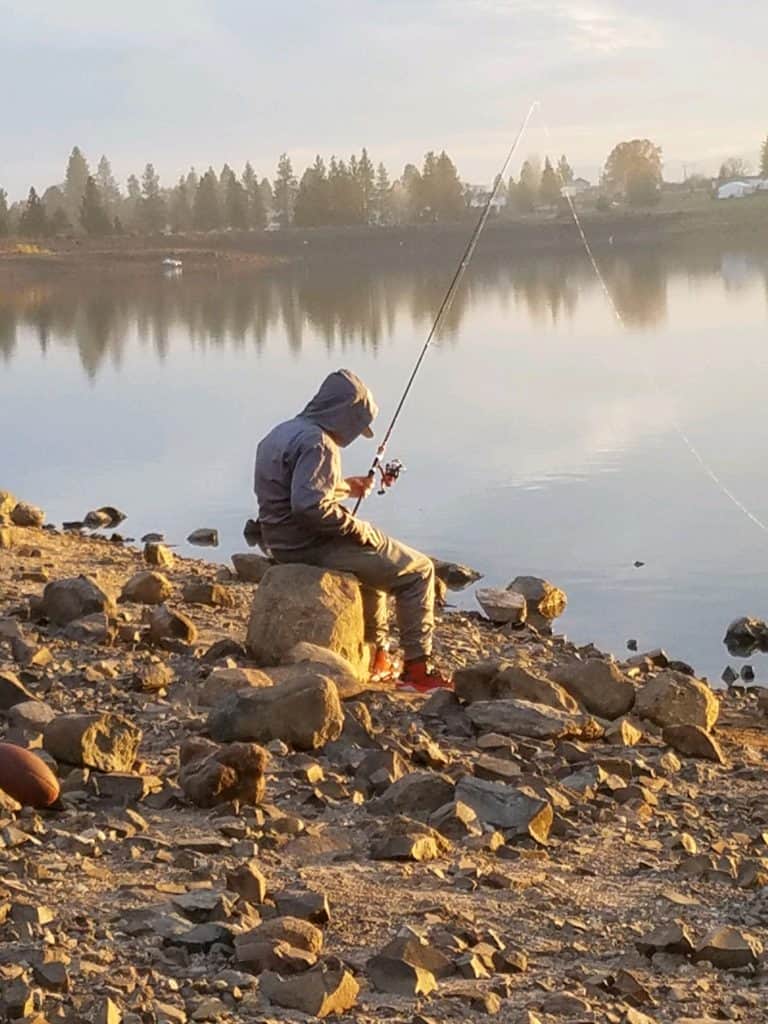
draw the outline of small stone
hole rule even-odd
[[[7,711],[17,705],[36,701],[35,697],[23,684],[14,673],[7,671],[0,671],[0,711]]]
[[[158,541],[148,541],[145,545],[143,553],[144,559],[148,564],[161,568],[170,568],[174,566],[175,558],[169,547]]]
[[[169,609],[166,605],[161,605],[150,612],[148,620],[150,640],[156,643],[164,639],[177,639],[193,645],[197,639],[197,628],[188,616],[181,612]]]
[[[216,739],[224,741],[238,739],[268,742],[274,739],[280,739],[299,750],[311,750],[321,748],[328,742],[339,738],[345,723],[336,685],[329,679],[319,674],[310,673],[307,677],[267,688],[253,688],[246,692],[242,691],[227,698],[210,712],[208,720],[209,733]]]
[[[685,956],[692,954],[694,949],[693,937],[689,927],[682,922],[677,921],[669,924],[661,925],[645,936],[635,942],[636,947],[640,953],[650,957],[657,953],[667,953]]]
[[[219,542],[219,537],[217,529],[207,528],[198,528],[188,535],[187,539],[188,543],[199,546],[218,546]]]
[[[708,961],[719,969],[739,969],[759,962],[763,949],[762,943],[758,939],[739,929],[730,927],[722,927],[711,932],[696,949],[693,955],[694,962]]]
[[[113,633],[108,616],[103,612],[97,612],[74,620],[68,623],[62,632],[66,639],[81,643],[105,643],[110,639]]]
[[[202,807],[212,807],[219,803],[234,801],[250,804],[259,804],[263,799],[266,785],[265,772],[268,756],[265,750],[253,743],[232,743],[222,747],[201,738],[192,738],[185,741],[181,749],[179,783],[185,794],[195,805]]]
[[[667,670],[648,682],[637,693],[637,711],[641,717],[646,718],[663,728],[668,726],[695,725],[709,732],[715,726],[719,712],[719,702],[706,683],[671,670]]]
[[[525,623],[527,616],[527,602],[523,594],[512,591],[494,588],[481,588],[475,592],[475,596],[482,609],[494,625],[519,624]]]
[[[567,597],[564,591],[545,579],[531,576],[518,576],[507,586],[509,591],[520,593],[525,597],[527,604],[528,617],[537,614],[547,620],[552,620],[562,615],[567,605]]]
[[[613,662],[593,658],[586,661],[573,660],[552,670],[551,677],[562,686],[591,713],[601,718],[613,720],[627,714],[632,708],[635,702],[635,690],[632,683]]]
[[[86,576],[54,581],[46,585],[43,595],[41,608],[43,615],[56,625],[64,626],[76,619],[97,613],[102,613],[111,618],[117,613],[113,597],[105,592],[93,578]]]
[[[227,873],[226,878],[227,888],[241,896],[250,903],[263,904],[268,890],[267,879],[259,869],[256,861],[250,861]]]
[[[271,565],[271,561],[264,556],[257,553],[235,553],[231,558],[236,575],[241,581],[249,583],[260,583],[264,575]]]
[[[279,915],[299,918],[320,925],[326,924],[332,919],[327,897],[324,893],[310,892],[283,892],[275,896],[275,902]]]
[[[459,781],[456,787],[456,799],[472,808],[481,821],[497,827],[510,830],[516,835],[529,835],[541,844],[547,840],[554,816],[552,805],[547,801],[503,783],[489,782],[465,775]]]
[[[272,944],[282,942],[292,947],[316,955],[321,953],[323,946],[323,933],[318,927],[307,921],[289,916],[274,918],[261,924],[247,932],[236,937],[236,948],[239,952],[241,948],[253,943],[267,943]]]
[[[351,973],[337,959],[329,959],[303,974],[285,980],[280,975],[268,972],[261,976],[260,990],[273,1004],[316,1016],[321,1019],[333,1014],[345,1013],[357,1004],[359,985]]]
[[[45,749],[58,761],[78,766],[90,767],[107,772],[114,771],[129,772],[136,758],[142,732],[134,723],[122,716],[107,712],[102,714],[82,715],[75,714],[61,715],[53,719],[45,728],[43,743]]]
[[[210,707],[218,705],[226,698],[241,691],[251,688],[258,688],[269,687],[273,685],[272,679],[266,674],[258,669],[238,668],[214,669],[207,677],[198,692],[198,702],[201,706]]]
[[[193,581],[184,585],[182,593],[184,600],[188,603],[214,607],[233,607],[234,599],[230,591],[220,583],[214,583],[206,581]]]
[[[40,508],[24,502],[18,502],[10,512],[10,517],[13,524],[20,527],[41,527],[45,521],[45,512]]]
[[[424,771],[408,773],[391,785],[376,802],[375,809],[384,808],[390,813],[405,814],[411,816],[432,813],[453,799],[455,784],[450,777],[437,773]]]
[[[124,585],[120,597],[120,601],[152,605],[162,604],[174,592],[169,580],[161,573],[149,570],[144,570],[137,573]]]

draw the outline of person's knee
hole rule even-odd
[[[418,557],[414,562],[413,571],[422,579],[427,583],[434,584],[435,572],[434,564],[428,556],[418,553]]]

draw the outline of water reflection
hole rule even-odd
[[[250,346],[260,349],[279,325],[292,352],[300,352],[306,332],[322,339],[328,351],[344,350],[353,345],[377,353],[395,331],[398,317],[409,319],[413,328],[424,328],[438,307],[449,275],[427,266],[352,269],[325,264],[254,273],[218,274],[198,271],[171,278],[151,272],[125,279],[43,276],[33,283],[0,284],[0,357],[12,360],[21,328],[32,329],[43,353],[51,344],[75,346],[87,375],[94,376],[106,359],[119,367],[126,342],[133,333],[162,360],[168,350],[171,327],[181,327],[193,347]],[[585,256],[558,257],[556,253],[520,259],[478,261],[471,269],[446,321],[443,335],[448,341],[457,335],[467,310],[490,299],[525,310],[534,322],[570,320],[600,287]],[[758,272],[764,276],[768,290],[768,265],[748,256],[696,249],[684,258],[638,250],[602,253],[600,259],[614,299],[627,324],[638,329],[657,327],[667,316],[667,284],[672,274],[683,273],[694,279],[718,275],[731,288]]]
[[[162,360],[168,351],[171,328],[181,328],[193,347],[251,346],[261,350],[275,327],[281,327],[291,352],[300,353],[306,332],[321,339],[329,352],[355,346],[377,353],[395,332],[398,316],[409,319],[413,327],[423,329],[435,314],[450,276],[449,271],[425,265],[390,267],[335,267],[329,262],[264,272],[223,274],[195,271],[168,278],[152,271],[125,279],[45,276],[32,283],[0,283],[0,358],[12,360],[21,328],[32,328],[43,353],[51,344],[75,346],[87,375],[95,376],[106,359],[118,367],[127,341],[133,333]],[[550,254],[477,261],[470,270],[446,320],[442,337],[448,341],[457,336],[466,310],[494,299],[504,308],[523,308],[533,322],[572,320],[579,306],[601,288],[585,255]],[[734,254],[695,245],[684,253],[662,254],[641,248],[621,252],[608,250],[598,256],[614,300],[626,323],[636,329],[656,328],[666,320],[668,281],[680,273],[692,280],[718,276],[728,289],[739,288],[756,273],[763,275],[768,293],[768,263],[754,254]]]

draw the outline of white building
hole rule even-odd
[[[768,179],[756,178],[749,178],[727,182],[719,186],[717,190],[717,199],[723,199],[742,198],[758,191],[768,191]]]

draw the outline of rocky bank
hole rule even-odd
[[[768,1022],[764,944],[768,925],[768,807],[765,795],[766,725],[762,692],[715,692],[660,651],[619,662],[591,646],[580,648],[525,621],[494,626],[478,614],[443,614],[438,628],[438,658],[456,673],[454,690],[424,698],[366,684],[357,595],[347,580],[310,570],[287,575],[252,553],[233,558],[233,569],[177,557],[158,540],[139,550],[115,541],[45,528],[43,514],[0,492],[0,740],[38,753],[59,778],[60,798],[49,808],[24,807],[0,792],[0,1013],[5,1020],[102,1024],[301,1021],[332,1016],[342,1021],[443,1022],[494,1018],[513,1024],[704,1024],[708,1021]],[[0,756],[0,786],[17,786]]]

